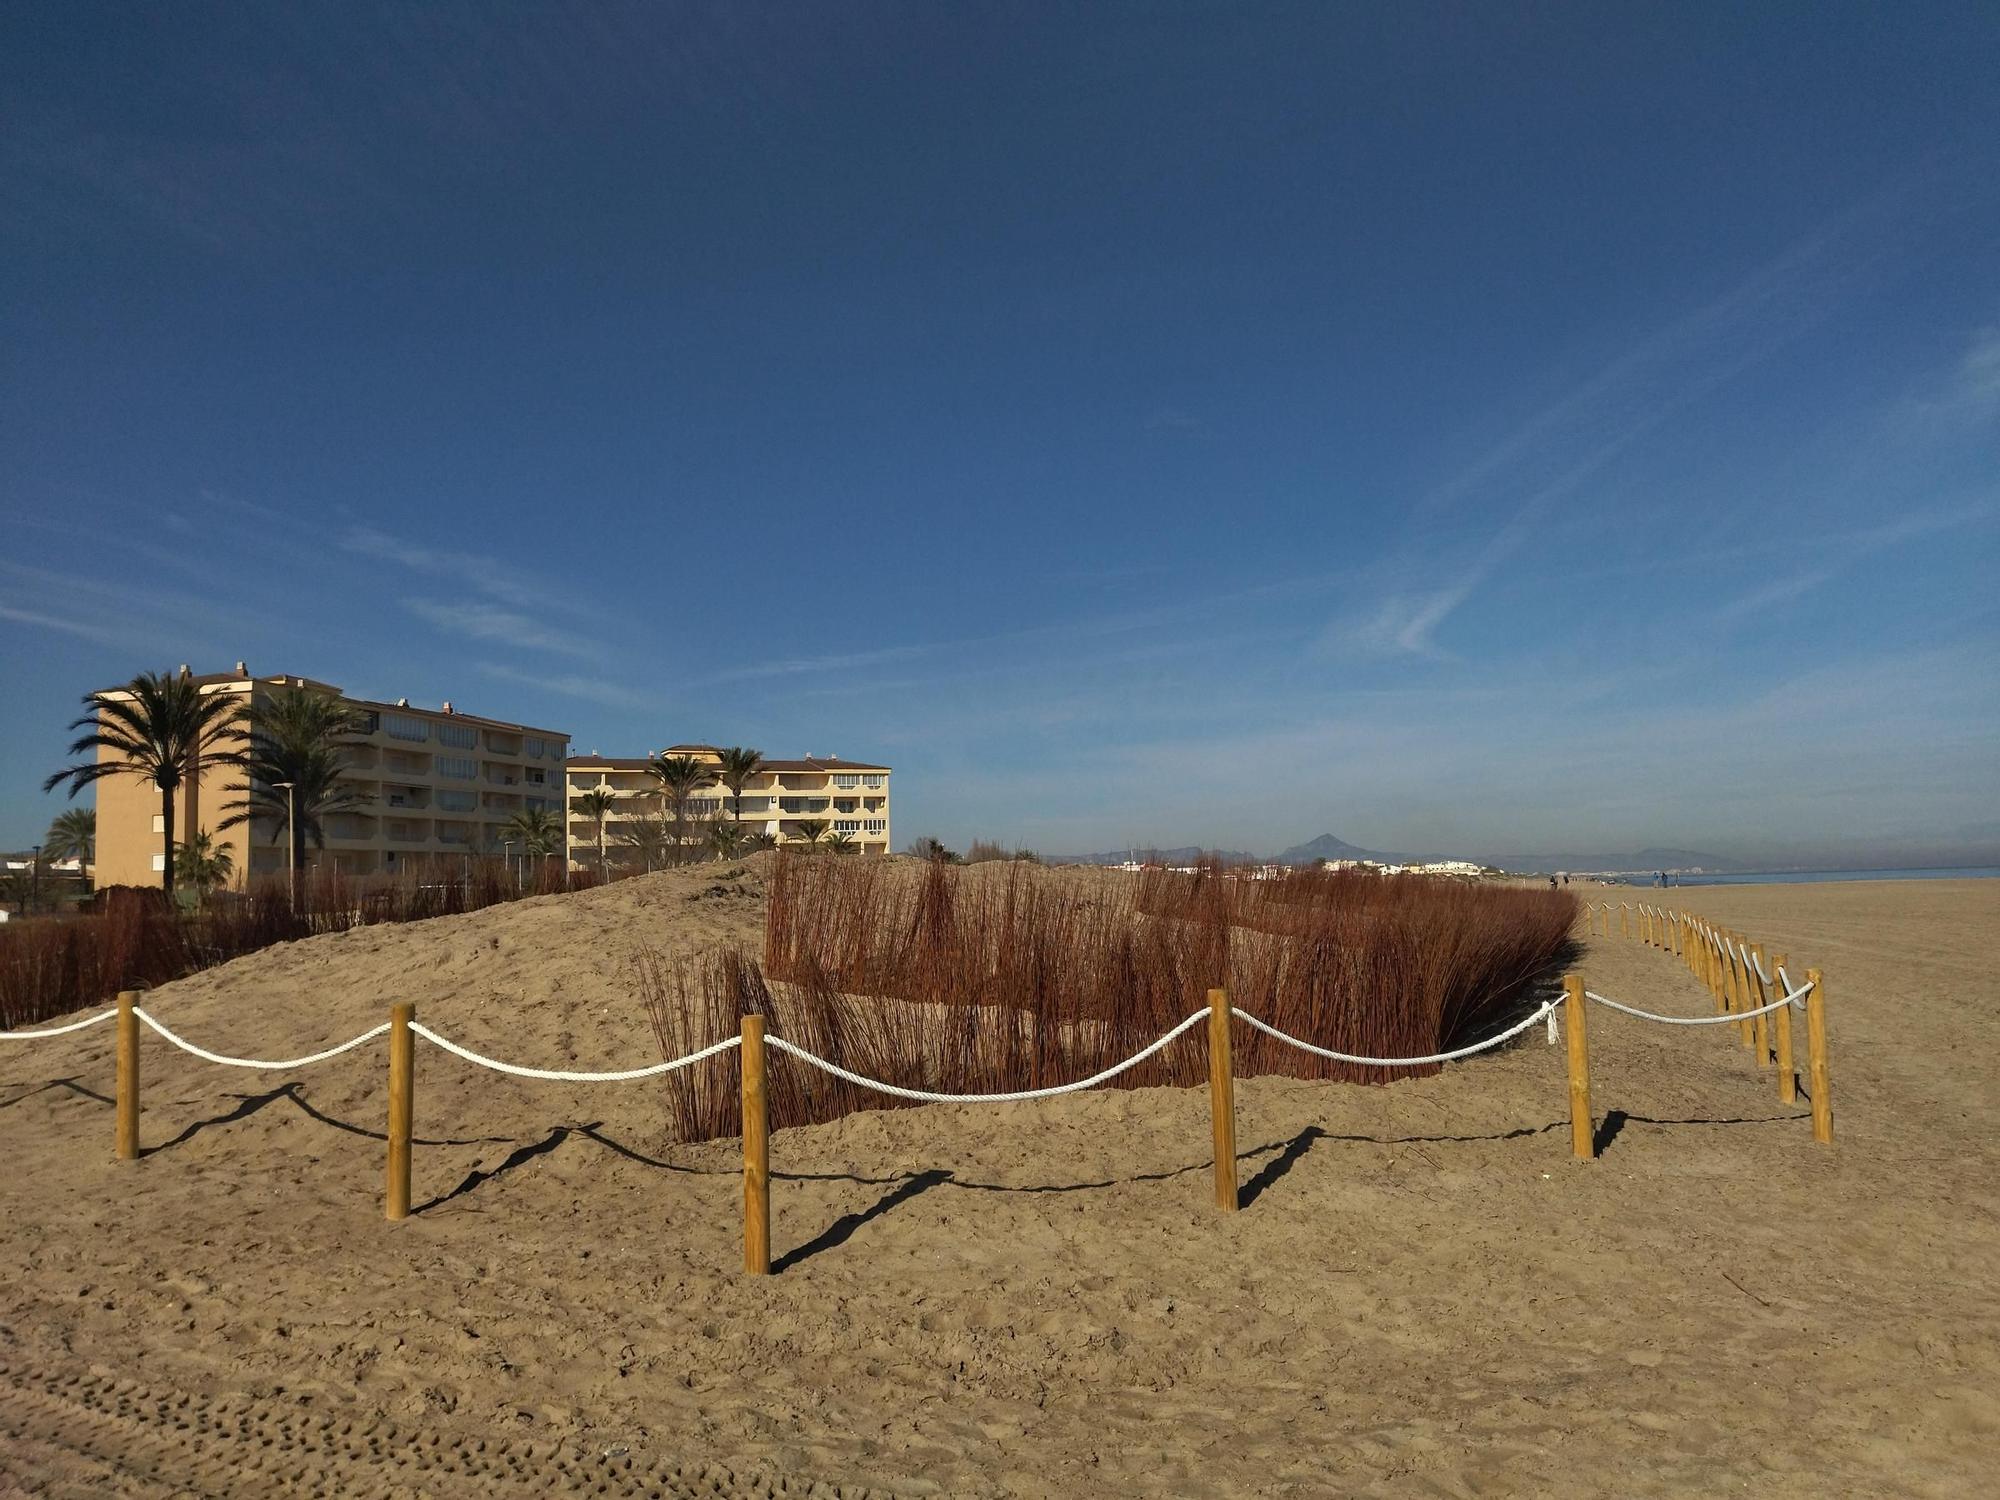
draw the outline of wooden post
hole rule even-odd
[[[1224,1213],[1236,1213],[1239,1203],[1236,1156],[1230,1017],[1231,1009],[1225,988],[1209,989],[1209,1065],[1214,1165],[1213,1176],[1216,1207]]]
[[[1788,1005],[1773,1013],[1775,1050],[1778,1076],[1778,1096],[1781,1103],[1795,1105],[1797,1093],[1793,1050],[1792,1007]],[[1781,976],[1786,968],[1787,958],[1780,953],[1772,959],[1772,971],[1778,993],[1786,993],[1785,979]]]
[[[1755,1022],[1747,1013],[1754,1008],[1751,996],[1749,967],[1743,955],[1743,935],[1731,932],[1730,936],[1732,973],[1735,981],[1737,1011],[1743,1016],[1737,1027],[1741,1044],[1746,1049],[1755,1049]]]
[[[770,1268],[769,1170],[766,1077],[765,1017],[745,1014],[741,1019],[741,1072],[744,1210],[744,1266],[747,1274],[768,1275]]]
[[[1730,934],[1726,932],[1717,932],[1722,944],[1716,951],[1716,984],[1722,985],[1722,1011],[1729,1016],[1736,1014],[1736,964],[1730,963]]]
[[[1620,902],[1620,936],[1628,938],[1631,936],[1630,920],[1630,909],[1628,904]]]
[[[385,1217],[392,1222],[407,1218],[411,1204],[411,1147],[413,1127],[414,1038],[409,1028],[415,1016],[414,1005],[406,1002],[392,1005],[389,1039],[389,1083],[387,1175]]]
[[[1771,1066],[1771,1014],[1765,1013],[1754,1016],[1754,1047],[1757,1065],[1762,1068]],[[1761,972],[1765,959],[1761,943],[1751,945],[1751,953],[1755,963],[1750,964],[1749,984],[1754,1000],[1753,1009],[1760,1009],[1769,1003],[1772,997],[1766,991]]]
[[[1830,1144],[1833,1138],[1829,1066],[1827,1052],[1825,989],[1822,973],[1817,969],[1807,969],[1807,979],[1812,987],[1806,998],[1809,1074],[1814,1140]]]
[[[1584,982],[1581,976],[1571,974],[1564,977],[1565,1001],[1564,1021],[1566,1034],[1571,1130],[1573,1156],[1580,1160],[1595,1159],[1595,1144],[1589,1087]]]
[[[120,1160],[137,1160],[139,1156],[140,1082],[139,1025],[136,1009],[140,991],[120,991],[116,998],[116,1157]]]

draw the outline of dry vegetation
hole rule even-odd
[[[762,1014],[788,1039],[850,1069],[900,1086],[949,1093],[986,1093],[1047,1086],[1090,1075],[1140,1050],[1226,985],[1234,1002],[1290,1033],[1340,1050],[1381,1057],[1425,1055],[1473,1038],[1517,1011],[1528,984],[1563,952],[1578,907],[1567,893],[1403,877],[1303,874],[1262,882],[1214,869],[1187,876],[1158,871],[1121,886],[1019,863],[973,868],[780,856],[770,892],[763,963],[730,951],[690,964],[642,963],[641,986],[663,1057],[735,1031],[741,1014]],[[787,1066],[772,1071],[772,1124],[781,1128],[897,1103],[813,1070]],[[683,1141],[733,1136],[741,1127],[734,1088],[710,1069],[669,1075],[672,1132]],[[1247,1031],[1237,1037],[1237,1072],[1376,1082],[1426,1071],[1356,1067],[1318,1059]],[[1194,1085],[1207,1076],[1201,1049],[1175,1046],[1118,1077],[1117,1086]]]
[[[174,911],[153,888],[113,887],[98,894],[99,912],[15,921],[0,927],[0,1028],[20,1027],[106,1001],[122,989],[157,986],[278,943],[380,923],[407,922],[473,911],[511,900],[596,885],[595,877],[579,870],[567,880],[554,863],[520,873],[488,859],[456,874],[356,878],[332,870],[311,872],[301,879],[296,911],[283,880],[261,882],[252,892],[219,894],[196,912]]]

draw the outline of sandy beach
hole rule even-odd
[[[735,1143],[665,1147],[657,1084],[555,1085],[501,1077],[419,1050],[414,1216],[382,1221],[384,1054],[373,1046],[287,1077],[212,1067],[146,1037],[144,1160],[113,1160],[112,1031],[1,1045],[0,1495],[766,1495],[1965,1496],[1988,1493],[2000,1434],[2000,1188],[1990,1120],[2000,1040],[2000,880],[1695,888],[1667,894],[1827,974],[1837,1143],[1825,1148],[1726,1028],[1658,1027],[1598,1009],[1590,1018],[1601,1159],[1570,1160],[1562,1053],[1535,1030],[1504,1051],[1389,1088],[1248,1078],[1237,1089],[1245,1210],[1226,1218],[1210,1207],[1207,1097],[1197,1090],[1106,1091],[1025,1105],[928,1107],[779,1132],[772,1142],[775,1276],[743,1277]],[[759,939],[765,874],[755,863],[737,878],[689,870],[423,924],[366,929],[269,951],[154,992],[147,1007],[201,1045],[266,1058],[314,1051],[379,1022],[395,999],[465,1045],[538,1067],[627,1068],[659,1059],[629,972],[640,939],[670,954]],[[1669,956],[1616,937],[1581,941],[1575,963],[1595,989],[1673,1014],[1710,1014],[1708,994]]]

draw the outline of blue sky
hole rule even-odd
[[[1754,860],[2000,860],[2000,11],[1966,6],[731,5],[12,8],[0,25],[0,673],[0,846],[30,843],[61,804],[40,794],[82,692],[147,668],[232,662],[569,730],[578,750],[627,755],[690,738],[892,763],[897,838],[989,836],[1057,852],[1182,841],[1271,850],[1327,830],[1372,846],[1475,854],[1673,844]]]

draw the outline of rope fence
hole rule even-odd
[[[29,1032],[0,1032],[0,1040],[29,1041],[60,1037],[116,1018],[116,1156],[125,1161],[139,1157],[140,1028],[145,1027],[179,1050],[216,1065],[264,1071],[292,1070],[325,1062],[387,1036],[389,1083],[385,1215],[392,1221],[409,1215],[414,1123],[414,1044],[417,1038],[471,1066],[530,1080],[572,1083],[623,1082],[662,1076],[739,1050],[743,1131],[746,1272],[770,1272],[769,1145],[766,1076],[770,1051],[885,1096],[926,1103],[997,1104],[1038,1100],[1089,1090],[1110,1081],[1167,1048],[1207,1020],[1215,1200],[1220,1211],[1235,1212],[1241,1202],[1236,1176],[1231,1026],[1237,1021],[1292,1048],[1330,1061],[1381,1068],[1423,1067],[1462,1060],[1503,1046],[1538,1024],[1546,1024],[1549,1044],[1565,1039],[1572,1154],[1587,1161],[1597,1155],[1589,1080],[1588,1004],[1598,1004],[1641,1020],[1675,1026],[1736,1025],[1763,1065],[1778,1066],[1780,1099],[1795,1103],[1790,1016],[1795,1009],[1806,1013],[1814,1139],[1831,1142],[1823,975],[1815,968],[1795,987],[1782,954],[1767,962],[1762,948],[1687,913],[1618,902],[1621,933],[1672,952],[1709,985],[1716,999],[1716,1014],[1690,1017],[1657,1014],[1588,989],[1578,973],[1564,976],[1561,995],[1543,1000],[1510,1026],[1474,1044],[1421,1057],[1379,1058],[1348,1054],[1294,1037],[1247,1011],[1233,1008],[1224,989],[1209,990],[1208,1002],[1135,1054],[1086,1078],[1054,1086],[1005,1093],[951,1094],[904,1087],[856,1073],[766,1030],[764,1016],[744,1015],[739,1033],[668,1061],[631,1069],[598,1071],[537,1068],[488,1057],[416,1022],[413,1004],[395,1004],[388,1021],[323,1051],[279,1061],[213,1052],[184,1038],[139,1004],[139,991],[121,991],[114,1007],[66,1025]],[[1609,901],[1586,906],[1591,931],[1610,935],[1613,906]],[[1776,999],[1763,998],[1775,977]]]
[[[1674,957],[1712,993],[1715,1015],[1695,1018],[1660,1016],[1593,993],[1589,999],[1646,1020],[1677,1025],[1712,1024],[1735,1025],[1742,1046],[1752,1052],[1757,1067],[1775,1069],[1778,1099],[1786,1105],[1796,1104],[1799,1082],[1794,1053],[1793,1012],[1803,1012],[1807,1030],[1807,1077],[1815,1141],[1833,1141],[1824,977],[1817,968],[1807,969],[1803,985],[1790,979],[1784,954],[1766,956],[1764,945],[1688,911],[1659,908],[1651,903],[1587,902],[1584,917],[1589,935],[1611,937],[1615,911],[1619,937],[1635,939]]]

